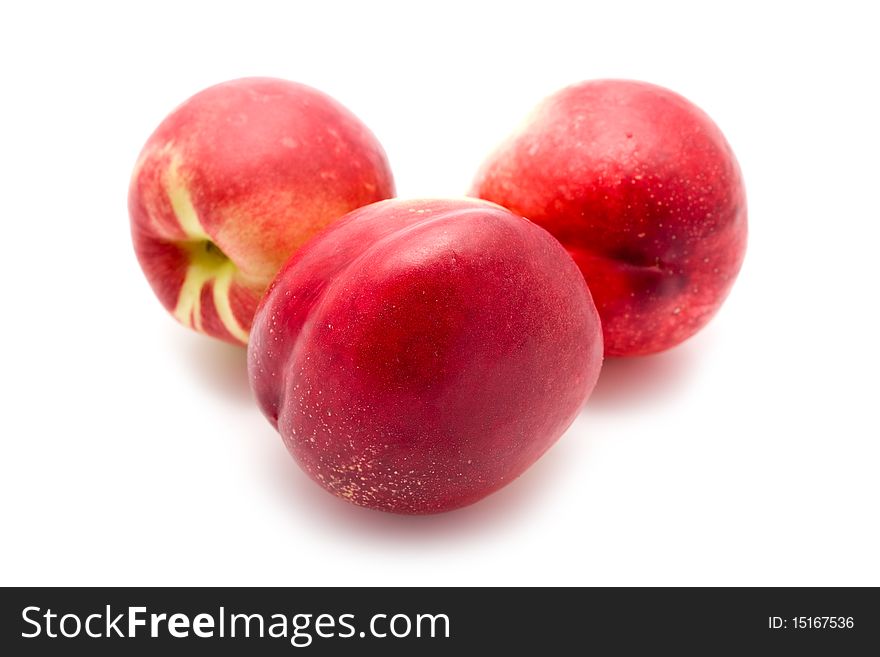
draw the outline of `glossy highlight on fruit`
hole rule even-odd
[[[300,466],[325,489],[357,505],[393,512],[415,514],[442,512],[471,504],[512,481],[540,457],[570,425],[595,384],[602,361],[602,339],[598,316],[580,271],[558,242],[542,228],[496,205],[473,199],[439,200],[385,201],[355,210],[300,249],[278,274],[256,313],[248,354],[250,380],[258,403]]]
[[[198,331],[236,344],[245,344],[257,302],[275,274],[292,253],[322,228],[355,208],[394,196],[394,185],[385,154],[375,137],[354,115],[330,97],[305,85],[273,78],[245,78],[219,84],[199,92],[174,110],[159,126],[143,148],[132,177],[128,201],[134,247],[144,273],[160,301],[181,323]]]
[[[620,80],[598,80],[573,85],[547,98],[506,142],[485,162],[474,183],[472,195],[498,203],[538,223],[559,239],[581,268],[602,318],[606,355],[629,356],[659,352],[679,344],[705,326],[724,301],[740,269],[746,248],[747,214],[743,180],[735,156],[720,130],[705,113],[680,95],[648,83]]]

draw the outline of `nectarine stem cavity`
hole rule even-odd
[[[237,273],[236,266],[213,241],[205,239],[187,242],[181,245],[188,252],[190,262],[174,313],[179,321],[200,331],[205,331],[202,322],[202,303],[206,296],[210,299],[225,329],[235,338],[243,343],[247,343],[248,334],[238,322],[232,310],[229,295],[230,286]]]
[[[235,340],[247,344],[248,332],[238,321],[232,309],[229,294],[237,269],[235,265],[208,235],[193,204],[187,185],[179,170],[180,159],[173,156],[167,174],[167,191],[174,215],[187,238],[180,245],[188,255],[189,263],[173,314],[180,322],[201,332],[207,332],[203,320],[203,304],[211,303],[223,329]]]
[[[212,258],[216,260],[218,264],[230,261],[228,258],[223,252],[212,240],[204,240],[200,246],[204,250],[206,257]]]

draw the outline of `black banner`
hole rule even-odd
[[[765,651],[780,654],[861,654],[880,645],[880,597],[875,589],[806,588],[784,589],[684,589],[520,589],[219,588],[187,589],[143,588],[28,588],[2,590],[0,647],[5,655],[54,655],[76,650],[91,655],[150,654],[324,654],[447,655],[462,650],[510,651],[514,654],[583,654],[598,650],[620,654],[643,651],[679,654],[715,654],[720,650]]]

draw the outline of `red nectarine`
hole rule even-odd
[[[602,339],[598,316],[581,273],[559,243],[542,228],[496,205],[476,200],[391,200],[360,208],[330,227],[299,250],[276,277],[256,313],[249,348],[249,376],[260,407],[279,432],[296,461],[324,488],[358,505],[400,513],[439,513],[473,503],[515,479],[556,441],[573,420],[596,382],[602,359]]]
[[[685,98],[661,87],[633,81],[604,80],[572,85],[543,101],[520,130],[510,137],[484,164],[473,187],[473,195],[498,203],[542,225],[560,240],[579,265],[589,285],[603,323],[606,355],[624,356],[646,354],[668,349],[694,334],[709,321],[725,299],[740,268],[745,251],[747,227],[746,199],[741,173],[729,144],[709,117]]]
[[[394,196],[394,184],[384,153],[374,136],[354,115],[325,94],[293,82],[267,78],[245,78],[213,86],[192,97],[172,112],[149,138],[136,165],[129,190],[129,208],[134,246],[141,265],[160,302],[181,322],[199,331],[235,343],[246,343],[253,313],[263,292],[286,259],[313,234],[354,208]]]

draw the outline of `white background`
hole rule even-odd
[[[878,242],[880,238],[877,17],[869,14],[872,3],[553,3],[261,3],[26,3],[0,8],[0,215],[2,222],[2,411],[0,583],[4,584],[253,585],[406,584],[573,584],[880,585],[880,432],[878,428]],[[402,197],[462,195],[484,156],[542,97],[569,83],[596,77],[636,77],[670,87],[702,106],[721,126],[739,157],[750,196],[750,244],[742,274],[723,310],[706,330],[680,347],[657,357],[607,363],[592,398],[568,434],[519,481],[472,508],[437,517],[398,517],[351,507],[320,490],[299,471],[249,396],[243,352],[180,328],[153,297],[129,246],[126,194],[130,170],[147,135],[174,106],[206,85],[245,75],[272,75],[306,82],[335,96],[368,123],[387,149]]]

